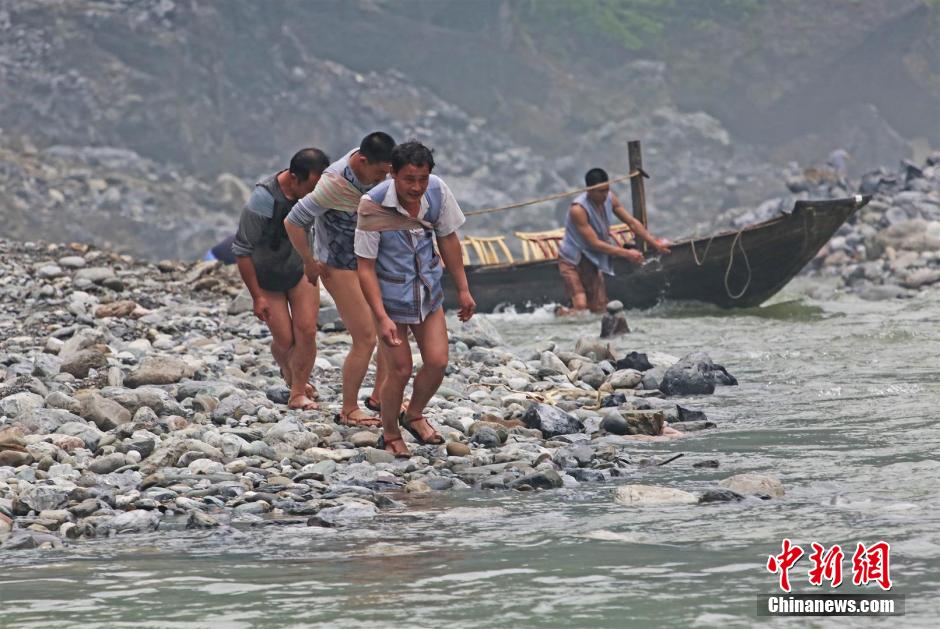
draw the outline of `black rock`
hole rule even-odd
[[[630,434],[630,426],[626,419],[619,414],[610,412],[604,417],[600,424],[601,429],[613,434],[620,435],[625,435]]]
[[[265,394],[269,400],[277,404],[287,404],[290,397],[290,390],[287,386],[281,385],[275,385],[266,389]]]
[[[518,489],[530,488],[533,489],[549,489],[563,487],[563,481],[559,474],[553,470],[544,470],[527,475],[513,481],[510,485],[511,488]]]
[[[605,397],[602,401],[601,406],[603,408],[616,408],[625,403],[626,402],[626,398],[625,394],[621,393],[615,393]]]
[[[629,326],[623,311],[613,314],[609,313],[605,313],[602,319],[601,326],[600,338],[609,338],[630,333]]]
[[[608,480],[608,474],[602,470],[589,468],[577,468],[566,471],[567,473],[580,482],[602,482]]]
[[[676,406],[677,412],[677,417],[672,421],[677,422],[700,421],[706,421],[707,417],[705,413],[701,411],[688,409],[678,405]]]
[[[692,467],[695,468],[717,468],[721,465],[718,460],[709,459],[694,463]]]
[[[742,501],[744,496],[728,489],[709,489],[701,496],[699,502],[701,503]]]
[[[531,405],[521,419],[528,428],[534,428],[540,430],[545,437],[549,437],[575,433],[583,431],[583,423],[576,417],[558,408],[542,403]]]
[[[470,441],[473,444],[480,445],[487,448],[492,448],[499,447],[501,443],[499,436],[496,430],[488,426],[482,426],[476,430]]]
[[[649,362],[647,354],[643,353],[634,352],[629,353],[625,357],[620,359],[616,363],[617,370],[626,369],[634,369],[641,372],[653,369],[654,366]]]
[[[699,352],[689,354],[673,365],[666,371],[660,384],[660,390],[667,395],[678,395],[709,394],[714,393],[715,384],[736,385],[737,381],[723,366],[715,364],[707,354]]]

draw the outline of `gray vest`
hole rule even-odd
[[[609,255],[590,248],[573,223],[569,212],[566,218],[564,237],[559,247],[559,258],[574,265],[578,265],[584,256],[601,271],[608,275],[614,275]],[[589,223],[601,241],[611,243],[610,227],[614,220],[612,198],[609,193],[601,209],[596,208],[588,198],[586,191],[575,198],[573,202],[583,207],[586,211]]]

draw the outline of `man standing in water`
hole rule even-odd
[[[596,313],[603,312],[608,302],[603,274],[614,275],[610,257],[619,257],[641,265],[645,257],[637,250],[624,248],[613,242],[609,232],[615,216],[629,226],[637,239],[643,240],[658,253],[670,253],[665,241],[654,238],[638,220],[628,213],[619,200],[610,190],[608,173],[599,168],[593,168],[585,174],[586,187],[598,186],[579,194],[570,206],[566,220],[564,237],[559,248],[559,269],[568,295],[572,302],[572,309],[559,309],[559,314],[567,314],[588,309]]]
[[[359,284],[354,242],[359,200],[364,193],[386,178],[390,168],[391,152],[395,145],[391,136],[382,132],[372,132],[363,139],[360,146],[329,166],[314,190],[298,202],[288,216],[285,225],[290,239],[302,260],[307,279],[314,284],[320,279],[334,300],[341,319],[354,340],[343,366],[342,407],[339,416],[341,423],[348,425],[378,425],[380,420],[359,408],[358,395],[376,344],[375,325]],[[380,355],[377,360],[376,381],[372,396],[377,407],[385,372]],[[308,235],[311,225],[314,229],[314,253],[310,249]]]
[[[320,149],[308,148],[295,153],[288,168],[268,177],[257,183],[243,210],[232,248],[240,274],[253,299],[254,314],[268,325],[272,335],[271,351],[290,390],[288,405],[290,409],[311,410],[317,409],[315,388],[308,382],[314,364],[316,351],[316,324],[319,307],[319,292],[317,287],[304,280],[303,262],[288,239],[283,222],[296,201],[312,191],[330,160]]]
[[[431,174],[434,164],[432,152],[418,141],[411,141],[395,147],[391,154],[392,179],[379,184],[361,198],[355,241],[359,280],[366,300],[375,318],[381,343],[379,350],[389,371],[381,393],[382,438],[379,445],[400,458],[409,458],[409,451],[401,436],[400,427],[405,427],[420,443],[439,444],[444,440],[423,415],[424,408],[441,384],[448,361],[448,337],[443,308],[441,257],[457,288],[460,321],[466,321],[473,315],[475,304],[468,287],[457,230],[466,220],[449,188],[439,177]],[[423,363],[414,380],[412,396],[405,411],[400,410],[405,387],[412,375],[412,354],[408,336],[409,329],[415,337]],[[441,256],[434,252],[435,239]]]

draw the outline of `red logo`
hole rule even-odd
[[[852,583],[858,587],[874,583],[886,591],[892,588],[889,559],[890,546],[887,542],[879,541],[867,547],[859,541],[852,557]],[[807,556],[813,565],[807,573],[809,584],[820,587],[825,580],[832,589],[838,587],[843,581],[843,562],[846,556],[838,543],[827,550],[822,544],[811,542],[812,553]],[[781,554],[769,556],[766,565],[768,571],[779,576],[779,587],[786,592],[791,592],[789,572],[805,554],[804,549],[785,538],[782,542]]]

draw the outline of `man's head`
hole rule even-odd
[[[609,179],[607,172],[600,168],[592,168],[585,174],[585,185],[588,187],[607,183]],[[609,193],[609,185],[602,185],[587,192],[589,200],[596,205],[600,205],[605,202]]]
[[[316,148],[305,148],[297,152],[291,159],[288,171],[287,185],[284,191],[290,198],[299,199],[313,191],[324,170],[328,167],[330,160],[324,152]]]
[[[367,185],[373,185],[384,180],[389,172],[392,152],[395,147],[395,140],[388,134],[380,131],[376,131],[369,134],[363,138],[358,151],[352,158],[354,169],[361,183]]]
[[[391,170],[394,181],[399,202],[403,205],[410,205],[418,203],[427,190],[430,176],[434,166],[433,151],[416,140],[411,140],[395,147],[391,155]]]

